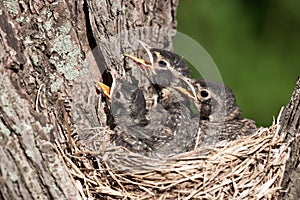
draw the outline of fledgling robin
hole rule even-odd
[[[242,113],[239,107],[236,102],[236,100],[232,91],[229,87],[211,80],[197,80],[193,82],[196,91],[200,113],[200,118],[199,122],[201,139],[200,143],[207,145],[212,145],[219,141],[226,140],[234,140],[242,136],[251,134],[255,132],[257,128],[253,120],[247,119],[242,117]]]
[[[174,52],[163,49],[155,48],[153,48],[146,44],[140,41],[140,43],[147,53],[150,61],[150,64],[155,67],[167,68],[168,69],[175,73],[185,77],[191,78],[190,71],[189,67],[188,66],[185,62],[182,56],[179,55]]]
[[[242,113],[236,102],[234,95],[230,88],[222,84],[208,80],[194,80],[190,78],[190,74],[187,66],[181,57],[174,53],[163,49],[151,48],[146,45],[141,43],[145,50],[146,50],[150,60],[150,66],[151,70],[155,71],[152,81],[159,82],[158,80],[164,80],[168,77],[173,77],[167,81],[169,81],[168,85],[172,87],[179,85],[187,90],[191,94],[185,96],[196,96],[194,103],[196,102],[200,115],[199,124],[200,128],[201,144],[210,145],[222,140],[233,140],[241,136],[253,133],[257,130],[254,120],[246,119],[242,118]],[[147,66],[147,62],[141,59],[139,60],[134,57],[132,58],[144,66]],[[168,74],[168,76],[164,76],[164,74]]]
[[[194,80],[189,77],[189,72],[187,66],[181,58],[176,54],[166,50],[144,47],[149,57],[150,62],[130,55],[125,55],[135,62],[130,63],[130,70],[123,77],[116,79],[111,93],[108,91],[111,102],[111,112],[114,117],[115,127],[115,134],[113,138],[116,144],[123,146],[132,151],[141,153],[148,156],[157,157],[163,157],[170,156],[188,151],[193,149],[199,145],[203,146],[212,145],[223,140],[233,140],[243,135],[250,134],[256,130],[255,124],[252,120],[244,119],[231,90],[222,84],[207,80]]]
[[[161,49],[148,47],[148,45],[140,41],[140,43],[144,49],[147,53],[148,59],[149,61],[146,60],[146,58],[139,58],[131,55],[125,54],[125,57],[127,57],[134,61],[141,66],[140,69],[144,71],[144,73],[150,81],[151,83],[156,85],[162,88],[165,87],[179,87],[187,89],[195,98],[195,92],[194,88],[191,83],[190,72],[188,66],[185,62],[182,57],[177,54],[173,52]]]
[[[193,149],[198,129],[199,114],[196,109],[190,110],[190,105],[194,104],[190,97],[185,97],[188,93],[185,89],[177,87],[165,87],[156,91],[159,97],[157,100],[156,104],[146,109],[146,102],[144,92],[144,88],[139,87],[125,80],[121,79],[116,82],[113,94],[110,94],[111,101],[110,106],[111,113],[114,118],[115,128],[115,134],[113,137],[114,142],[118,145],[123,146],[132,151],[141,153],[148,156],[157,157],[164,157],[173,155]]]
[[[194,90],[191,84],[182,79],[182,75],[173,68],[170,63],[179,65],[183,65],[187,67],[183,61],[179,60],[179,56],[170,52],[163,55],[173,55],[166,60],[158,54],[159,50],[153,49],[154,51],[150,54],[153,61],[151,65],[144,60],[138,58],[133,56],[125,55],[135,62],[128,62],[126,67],[130,69],[123,76],[114,79],[113,88],[110,88],[100,83],[105,92],[110,99],[110,108],[116,127],[114,128],[115,132],[113,139],[117,145],[125,146],[129,150],[142,153],[146,155],[158,157],[170,156],[179,153],[185,152],[194,148],[195,141],[198,130],[199,113],[195,103],[196,97],[191,94],[190,89]]]

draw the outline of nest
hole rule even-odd
[[[196,198],[203,199],[271,199],[275,198],[279,195],[286,162],[288,158],[289,152],[288,144],[284,133],[280,133],[280,127],[277,123],[268,128],[260,128],[256,133],[233,141],[227,142],[223,141],[212,147],[204,147],[166,159],[156,159],[143,156],[129,151],[121,147],[112,147],[106,150],[105,154],[98,152],[91,152],[84,148],[73,145],[69,154],[57,144],[60,153],[76,186],[83,198],[97,199],[101,198],[114,199],[192,199]]]

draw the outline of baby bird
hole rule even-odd
[[[112,138],[116,145],[125,147],[134,152],[138,152],[151,157],[165,157],[188,151],[192,149],[196,137],[199,117],[199,113],[194,110],[191,113],[190,105],[194,104],[190,94],[186,89],[178,86],[174,87],[164,86],[152,83],[144,74],[139,74],[139,77],[135,77],[136,72],[130,70],[124,76],[114,80],[114,86],[113,91],[102,83],[100,85],[108,96],[110,100],[110,112],[114,119],[114,129],[115,133]],[[152,105],[147,105],[149,98],[151,98]]]
[[[191,79],[188,67],[180,56],[170,51],[155,48],[151,48],[141,43],[148,55],[149,61],[126,54],[125,57],[129,58],[131,62],[128,62],[126,67],[130,69],[121,77],[114,79],[113,89],[105,90],[110,100],[110,110],[114,120],[114,129],[115,133],[112,138],[116,145],[123,146],[131,151],[140,153],[144,155],[159,158],[172,156],[181,153],[189,151],[199,146],[211,146],[222,140],[233,140],[241,136],[251,134],[257,129],[254,121],[242,117],[242,113],[236,102],[235,98],[230,88],[222,84],[208,80],[195,80]]]
[[[234,140],[242,136],[251,134],[255,132],[257,128],[253,120],[247,119],[242,117],[242,113],[236,102],[236,100],[231,89],[224,85],[210,80],[197,80],[193,82],[195,88],[200,112],[200,118],[199,123],[201,140],[198,142],[205,145],[212,145],[219,141],[226,140]]]

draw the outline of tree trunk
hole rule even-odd
[[[290,147],[290,158],[286,164],[286,168],[285,173],[283,178],[282,187],[285,192],[281,195],[281,199],[291,200],[295,200],[300,198],[300,158],[299,160],[300,154],[300,77],[299,77],[294,90],[290,101],[288,105],[284,109],[281,115],[279,123],[281,126],[281,132],[285,132],[287,136],[286,141]]]
[[[144,40],[149,44],[158,47],[171,48],[171,38],[175,32],[176,22],[175,17],[177,0],[156,1],[152,0],[144,1],[95,1],[91,0],[65,1],[29,1],[5,0],[0,2],[0,55],[1,59],[0,68],[1,89],[0,108],[0,128],[1,186],[0,199],[82,199],[81,191],[77,189],[79,182],[73,179],[66,167],[72,165],[72,162],[63,162],[62,153],[72,153],[56,147],[66,147],[74,144],[77,139],[104,129],[101,116],[105,116],[104,110],[96,110],[97,98],[94,81],[100,80],[105,69],[116,68],[124,63],[120,55],[138,43],[137,39]],[[128,48],[120,44],[128,44]]]

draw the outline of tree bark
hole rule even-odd
[[[286,141],[290,147],[290,158],[286,164],[286,168],[285,173],[283,178],[282,187],[284,192],[282,193],[281,198],[282,199],[290,200],[295,199],[295,200],[300,198],[300,77],[299,77],[294,90],[290,101],[288,105],[284,109],[281,115],[279,122],[281,126],[280,132],[286,134]]]
[[[142,1],[114,1],[110,0],[102,1],[85,0],[71,1],[29,1],[5,0],[0,2],[0,75],[1,83],[0,114],[0,129],[1,185],[0,199],[79,199],[83,198],[80,191],[74,186],[79,184],[73,179],[66,167],[71,164],[62,161],[60,152],[71,153],[57,148],[57,144],[63,147],[71,146],[77,139],[104,129],[101,116],[105,116],[104,110],[96,110],[97,98],[94,81],[101,80],[104,69],[121,67],[123,62],[120,56],[125,51],[130,50],[130,45],[137,43],[136,39],[141,39],[157,47],[171,48],[171,38],[175,32],[176,23],[175,19],[177,0],[158,1],[154,0]],[[117,45],[126,40],[129,48]],[[95,65],[92,64],[95,59]]]

